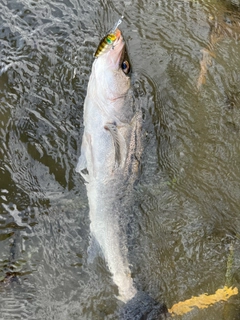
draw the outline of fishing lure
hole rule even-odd
[[[114,43],[118,36],[119,32],[118,27],[121,23],[124,17],[122,16],[117,22],[114,26],[100,42],[100,43],[94,55],[95,58],[97,58],[112,48]]]

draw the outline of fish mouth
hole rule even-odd
[[[119,69],[122,69],[125,74],[129,74],[130,72],[130,63],[128,54],[126,46],[126,44],[119,29],[117,29],[115,34],[117,38],[114,44],[114,48],[118,49],[119,53],[118,58],[117,56],[116,62],[118,66]],[[116,48],[119,44],[120,48]]]

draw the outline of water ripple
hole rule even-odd
[[[0,6],[0,187],[0,280],[7,279],[0,284],[1,315],[7,319],[49,319],[53,317],[61,319],[115,319],[119,306],[114,296],[117,292],[104,261],[99,257],[92,266],[87,265],[87,249],[89,241],[89,223],[86,191],[81,178],[75,172],[83,126],[83,105],[94,52],[99,40],[121,15],[125,16],[121,28],[127,43],[133,71],[133,85],[143,112],[143,139],[144,149],[141,161],[141,174],[134,193],[135,203],[134,210],[130,212],[129,258],[136,286],[148,292],[159,301],[166,301],[168,305],[200,293],[214,291],[223,285],[230,242],[238,249],[239,219],[239,185],[240,181],[239,162],[240,103],[239,84],[239,13],[236,6],[213,1],[105,1],[75,0],[53,1],[2,0]],[[197,81],[204,65],[204,72],[201,85],[197,90]],[[218,319],[213,310],[208,318]],[[203,53],[209,56],[204,62]],[[239,283],[237,270],[235,282]],[[10,269],[12,277],[6,277]],[[198,313],[194,319],[202,319]],[[18,281],[9,281],[17,276]]]

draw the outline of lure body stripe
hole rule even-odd
[[[102,39],[94,55],[95,58],[99,57],[102,54],[107,50],[111,49],[115,40],[116,40],[116,35],[114,34],[108,34]]]

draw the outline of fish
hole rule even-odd
[[[120,319],[140,319],[136,314],[147,313],[156,309],[156,304],[146,293],[139,293],[134,284],[128,260],[127,225],[129,211],[133,202],[133,192],[134,184],[138,176],[139,167],[142,150],[142,136],[141,132],[142,122],[142,114],[140,105],[134,97],[130,78],[131,65],[127,54],[126,45],[120,30],[115,27],[114,33],[116,38],[108,49],[103,51],[93,63],[91,73],[88,84],[86,97],[84,103],[84,129],[81,147],[81,151],[76,170],[84,178],[86,187],[89,207],[90,227],[91,238],[88,250],[88,261],[92,263],[94,259],[101,252],[112,276],[113,281],[118,289],[118,297],[126,306],[120,314]],[[140,301],[142,298],[147,301],[146,305],[151,306],[148,310],[140,310],[143,305]]]

